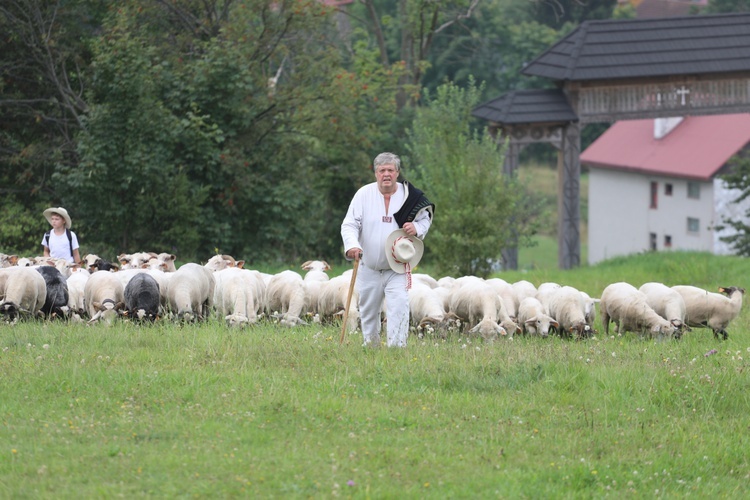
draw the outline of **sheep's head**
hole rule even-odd
[[[468,333],[481,335],[485,340],[494,340],[499,337],[504,338],[508,337],[508,332],[502,326],[487,318],[485,318],[470,330]],[[510,335],[511,339],[512,335]]]

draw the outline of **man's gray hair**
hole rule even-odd
[[[397,171],[400,171],[400,163],[401,161],[398,155],[388,152],[383,152],[376,156],[373,162],[373,170],[377,172],[377,168],[382,165],[393,165]]]

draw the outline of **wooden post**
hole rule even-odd
[[[577,122],[573,122],[566,125],[563,130],[562,147],[558,157],[558,267],[563,270],[580,266],[580,133],[581,125]]]

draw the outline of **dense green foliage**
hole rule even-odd
[[[440,274],[455,276],[466,275],[488,276],[499,264],[504,248],[527,246],[537,226],[538,204],[535,197],[516,180],[502,174],[503,152],[498,152],[496,141],[486,132],[472,131],[470,113],[479,98],[479,89],[474,87],[464,90],[454,85],[444,85],[438,88],[434,98],[428,95],[429,105],[419,109],[409,136],[408,148],[414,171],[411,175],[415,184],[426,192],[428,196],[436,205],[436,217],[429,233],[429,259]]]
[[[707,329],[696,329],[679,341],[658,343],[629,334],[579,341],[527,338],[488,343],[456,335],[444,339],[411,337],[407,349],[362,350],[359,332],[339,344],[339,327],[314,325],[290,329],[266,322],[242,331],[228,329],[220,320],[182,326],[165,322],[150,326],[75,326],[52,321],[0,325],[0,443],[0,495],[4,498],[198,497],[307,498],[549,498],[652,497],[745,498],[750,474],[747,429],[750,423],[747,407],[750,316],[746,308],[730,326],[727,342],[717,342]],[[750,260],[670,251],[617,259],[577,270],[550,271],[549,278],[595,293],[604,279],[640,284],[643,279],[712,287],[750,275]],[[531,273],[523,276],[538,285],[545,276]]]

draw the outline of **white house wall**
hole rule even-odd
[[[700,199],[688,198],[688,184],[685,180],[605,169],[591,168],[589,178],[589,239],[588,258],[590,265],[608,258],[651,250],[650,233],[656,234],[656,250],[694,250],[713,251],[714,235],[712,228],[714,221],[714,187],[712,182],[700,183]],[[657,208],[651,209],[651,181],[658,182]],[[693,233],[688,231],[687,217],[697,218],[699,222],[698,232]],[[672,184],[672,196],[665,195],[665,183]],[[671,247],[665,247],[665,236],[671,236]]]

